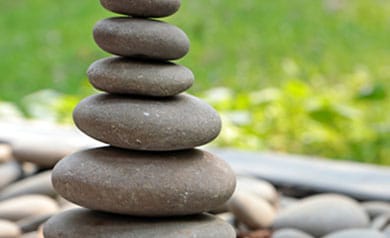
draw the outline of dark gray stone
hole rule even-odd
[[[116,13],[130,15],[130,16],[147,17],[165,17],[174,14],[179,8],[181,3],[180,0],[147,0],[149,1],[141,0],[100,0],[102,6],[111,11]]]
[[[216,111],[210,106],[204,102],[192,96],[186,94],[178,95],[173,97],[156,99],[121,95],[98,94],[89,97],[80,102],[73,114],[75,123],[79,129],[88,135],[96,139],[114,146],[128,149],[158,151],[162,151],[187,149],[206,144],[215,138],[219,133],[221,129],[221,121]]]
[[[95,88],[110,93],[131,94],[153,96],[173,96],[182,92],[191,87],[194,80],[194,76],[190,69],[183,66],[171,63],[151,61],[144,61],[118,57],[111,57],[96,61],[88,68],[88,76],[91,83]]]
[[[109,18],[98,22],[95,26],[93,33],[95,41],[99,47],[108,52],[117,55],[136,58],[141,58],[167,60],[173,60],[181,58],[189,52],[189,39],[183,31],[177,27],[160,21],[123,17],[118,17],[114,18]]]
[[[24,179],[12,184],[4,189],[0,193],[0,201],[14,197],[31,194],[39,194],[54,197],[57,193],[55,192],[51,183],[51,171],[46,171]]]
[[[325,236],[322,238],[386,238],[386,236],[382,233],[378,231],[370,229],[347,229],[349,230],[344,230],[332,233]]]
[[[47,238],[135,238],[182,238],[186,237],[217,238],[235,238],[235,231],[229,224],[213,216],[207,214],[192,216],[174,218],[140,218],[109,214],[90,211],[83,209],[74,209],[55,216],[48,221],[44,226],[44,237]]]
[[[287,208],[279,213],[276,218],[273,225],[274,229],[291,228],[301,230],[314,236],[319,237],[337,231],[352,228],[363,228],[369,226],[369,220],[368,216],[356,201],[344,196],[333,194],[325,194],[323,195],[318,195],[306,198]]]
[[[224,203],[233,193],[235,186],[235,175],[226,163],[209,153],[201,150],[191,150],[171,152],[145,152],[124,150],[111,147],[104,147],[78,152],[62,160],[54,167],[52,178],[53,184],[58,193],[68,200],[81,206],[96,210],[139,216],[166,216],[194,214],[210,210]]]
[[[18,163],[14,161],[10,161],[3,164],[0,164],[0,191],[4,188],[11,183],[15,181],[22,176],[23,172],[22,168],[21,167]]]

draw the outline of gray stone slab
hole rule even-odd
[[[343,161],[335,161],[303,156],[274,153],[261,153],[233,150],[212,150],[218,155],[230,164],[237,174],[246,174],[267,180],[278,186],[285,187],[297,187],[316,192],[332,192],[344,194],[360,200],[375,200],[390,201],[390,167],[386,167]]]

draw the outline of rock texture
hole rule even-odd
[[[179,59],[186,55],[189,50],[189,40],[186,34],[180,29],[172,25],[159,21],[135,18],[119,17],[115,17],[99,21],[95,26],[93,33],[95,41],[98,45],[101,48],[109,53],[116,55],[142,59],[174,60]]]
[[[160,216],[183,215],[198,213],[210,210],[225,202],[233,193],[235,186],[235,178],[234,174],[228,165],[208,152],[197,150],[192,150],[172,152],[138,152],[105,147],[79,152],[64,159],[54,169],[52,178],[55,189],[65,198],[75,203],[92,209],[117,213],[141,216]]]
[[[166,218],[162,219],[154,218],[139,218],[123,216],[94,212],[83,209],[77,209],[65,212],[52,218],[45,224],[44,231],[45,238],[102,238],[159,238],[163,237],[170,238],[196,237],[209,238],[235,238],[235,232],[231,226],[221,220],[209,215],[200,215],[175,218]]]
[[[215,110],[207,104],[200,100],[187,94],[161,99],[148,98],[129,96],[123,96],[104,94],[98,94],[85,99],[78,105],[74,111],[74,120],[78,128],[88,135],[98,140],[114,146],[129,149],[155,151],[166,151],[188,149],[208,143],[218,135],[221,129],[221,122],[219,117]]]
[[[116,13],[130,15],[130,16],[147,17],[165,17],[173,14],[179,9],[180,5],[180,0],[150,0],[146,1],[142,0],[130,0],[132,1],[124,0],[100,0],[102,6],[111,11]]]

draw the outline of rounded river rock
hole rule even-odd
[[[88,68],[88,79],[95,88],[109,93],[130,94],[153,96],[172,96],[181,93],[192,86],[194,79],[193,73],[186,67],[172,63],[152,61],[144,61],[118,57],[111,57],[96,61]]]
[[[83,209],[74,209],[55,216],[45,223],[44,228],[44,237],[47,238],[140,238],[158,238],[162,237],[167,238],[199,237],[204,238],[235,238],[235,231],[230,225],[219,219],[207,214],[176,218],[165,218],[161,219],[155,218],[140,218],[109,214],[90,211]]]
[[[58,193],[66,199],[83,207],[108,212],[138,216],[169,216],[194,214],[211,210],[224,203],[233,193],[235,186],[235,175],[229,166],[222,160],[207,152],[196,149],[172,152],[146,152],[125,150],[112,147],[102,147],[78,152],[63,159],[55,167],[52,177],[53,184]]]
[[[89,97],[80,102],[74,111],[73,115],[75,123],[79,129],[91,137],[114,146],[123,148],[139,150],[160,151],[187,149],[206,144],[214,139],[219,133],[221,129],[221,121],[216,111],[210,106],[204,102],[190,95],[184,94],[166,98],[151,98],[122,95],[98,94]]]
[[[123,17],[116,17],[102,20],[96,24],[93,32],[94,38],[99,47],[108,52],[117,55],[136,58],[141,58],[167,60],[172,60],[182,58],[189,50],[189,40],[187,36],[182,30],[177,27],[160,21]]]
[[[141,0],[100,0],[100,2],[106,9],[116,13],[130,15],[130,16],[147,17],[163,17],[171,15],[175,13],[179,9],[181,4],[180,0],[147,0],[149,1]]]

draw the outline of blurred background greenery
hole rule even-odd
[[[190,92],[208,101],[221,113],[224,123],[223,132],[214,145],[254,150],[272,150],[321,156],[380,164],[390,164],[390,0],[278,0],[268,1],[246,0],[183,0],[181,10],[175,15],[164,20],[181,27],[191,38],[191,52],[179,62],[194,70],[197,80]],[[94,23],[100,19],[115,15],[104,10],[97,1],[39,0],[0,1],[0,114],[7,116],[20,110],[25,116],[49,119],[71,124],[71,111],[80,99],[94,92],[87,82],[85,72],[90,62],[109,55],[96,47],[91,34]]]

